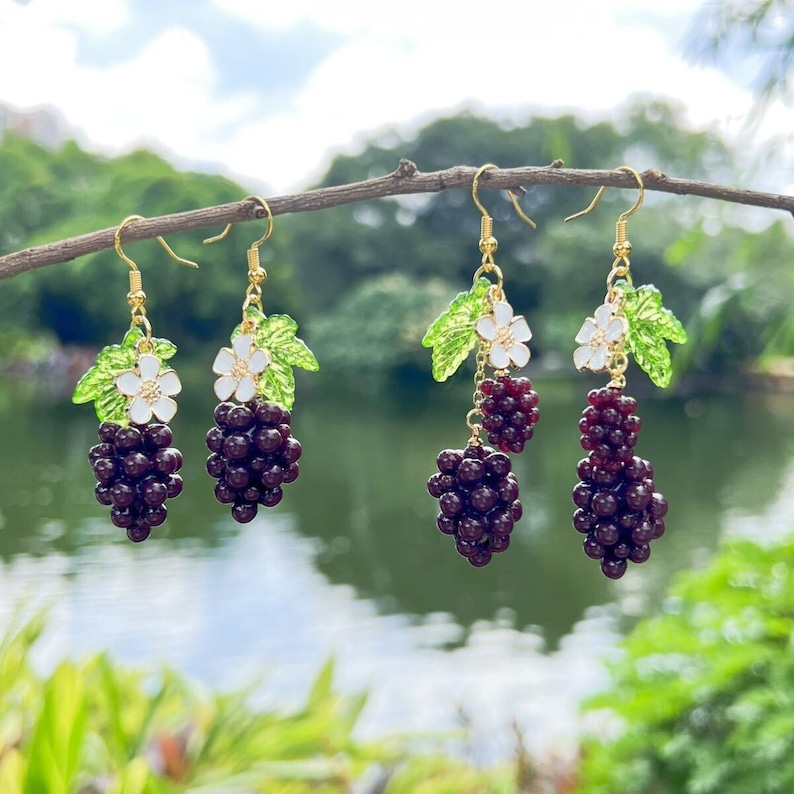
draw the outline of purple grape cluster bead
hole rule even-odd
[[[665,530],[664,517],[668,509],[667,499],[655,489],[653,466],[633,453],[642,420],[634,413],[638,403],[631,397],[623,395],[620,389],[606,387],[588,393],[588,406],[583,412],[579,423],[581,447],[589,454],[577,464],[579,480],[571,495],[577,508],[573,515],[573,528],[586,536],[583,545],[584,554],[600,562],[602,572],[609,578],[618,579],[626,572],[628,562],[643,563],[650,557],[650,542],[662,536]]]
[[[99,443],[89,450],[88,459],[96,479],[95,496],[100,504],[111,507],[110,519],[115,526],[125,529],[128,539],[135,543],[148,539],[152,528],[163,524],[167,517],[166,500],[180,495],[184,483],[178,472],[182,465],[182,455],[179,450],[171,446],[172,432],[166,424],[131,425],[126,427],[103,421],[98,430]]]
[[[521,453],[526,443],[533,437],[535,425],[539,419],[538,396],[527,377],[513,378],[509,376],[501,376],[495,379],[485,379],[480,386],[483,396],[480,408],[483,418],[482,426],[487,433],[488,442],[496,446],[504,453]]]
[[[257,514],[258,506],[275,507],[283,498],[282,486],[296,480],[299,474],[298,460],[302,451],[300,442],[292,436],[290,427],[291,415],[289,411],[274,403],[258,399],[243,405],[227,402],[220,403],[214,410],[215,426],[206,434],[206,445],[212,454],[206,460],[207,473],[216,480],[215,497],[219,503],[231,505],[231,516],[239,523],[249,523]]]
[[[514,525],[521,517],[522,509],[516,477],[511,471],[511,461],[507,455],[488,447],[471,445],[464,449],[444,449],[437,456],[437,472],[430,476],[427,483],[429,494],[439,500],[438,529],[454,538],[457,550],[473,567],[482,567],[490,562],[492,555],[508,549]]]

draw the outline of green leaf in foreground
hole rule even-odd
[[[616,285],[622,292],[624,297],[624,310],[630,327],[626,337],[626,345],[638,364],[649,376],[654,384],[663,388],[669,386],[672,376],[672,363],[665,339],[680,344],[687,342],[687,334],[681,323],[670,310],[663,307],[661,292],[652,285],[644,285],[635,288],[624,281]]]
[[[422,341],[424,347],[432,348],[432,375],[436,381],[443,382],[456,372],[476,344],[475,322],[483,313],[483,302],[491,283],[486,278],[480,278],[468,292],[459,293],[450,304],[448,310],[439,316],[429,327]]]
[[[642,618],[622,643],[622,652],[610,665],[611,687],[585,703],[587,711],[600,711],[601,719],[591,724],[600,726],[585,740],[578,791],[605,794],[637,792],[704,794],[786,794],[794,790],[794,699],[791,688],[794,672],[791,638],[794,634],[794,541],[790,532],[779,540],[765,536],[761,544],[746,540],[727,542],[705,566],[681,573],[648,618]]]
[[[70,794],[73,790],[81,759],[87,719],[84,700],[85,692],[82,675],[76,666],[69,662],[62,662],[46,685],[42,710],[37,720],[30,751],[26,791],[53,794]]]

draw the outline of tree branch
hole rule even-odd
[[[390,196],[439,192],[452,189],[470,189],[477,167],[457,166],[441,171],[421,173],[411,161],[401,160],[396,171],[389,175],[361,182],[308,191],[301,194],[267,198],[273,216],[313,211]],[[636,181],[630,173],[612,171],[564,169],[560,160],[548,166],[488,170],[481,176],[479,188],[508,189],[523,194],[522,186],[540,185],[554,187],[605,186],[636,190]],[[243,201],[234,203],[156,217],[134,222],[124,229],[124,243],[232,223],[238,223],[264,218],[265,212],[256,201]],[[113,247],[115,227],[20,251],[0,258],[0,280],[28,271],[63,262]],[[748,190],[704,182],[672,178],[656,170],[641,173],[646,190],[696,196],[730,202],[788,211],[794,215],[794,197]]]

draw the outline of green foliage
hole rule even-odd
[[[695,369],[707,372],[737,371],[753,364],[763,371],[779,360],[794,357],[794,339],[786,330],[791,317],[790,309],[794,294],[794,274],[788,263],[791,240],[783,223],[778,222],[759,232],[749,232],[723,224],[716,233],[712,228],[707,232],[703,223],[695,226],[668,247],[666,257],[673,269],[681,271],[684,282],[676,296],[685,313],[689,345],[675,351],[673,361],[678,371]]]
[[[0,172],[4,173],[0,193],[0,254],[117,225],[130,213],[152,216],[239,200],[250,191],[222,177],[181,172],[151,152],[141,151],[110,159],[84,152],[72,141],[54,151],[13,135],[5,135],[0,145]],[[178,253],[203,265],[195,272],[174,264],[154,241],[125,244],[125,251],[142,270],[149,316],[155,330],[167,326],[169,335],[191,350],[195,341],[217,341],[218,318],[236,316],[244,293],[246,265],[245,250],[258,231],[249,224],[237,224],[221,246],[203,248],[199,232],[168,239]],[[4,282],[0,295],[0,331],[22,325],[37,334],[48,329],[64,344],[91,344],[99,347],[127,316],[128,269],[111,250],[79,258],[55,272],[43,271],[23,274]],[[286,307],[290,264],[277,267],[268,282],[269,306]],[[278,238],[287,244],[286,229],[277,229]],[[271,249],[262,252],[266,261]]]
[[[427,365],[421,341],[430,319],[438,314],[450,291],[450,286],[443,281],[411,278],[399,273],[394,273],[371,278],[351,290],[329,314],[312,319],[309,326],[314,345],[327,370],[349,374],[394,372],[402,369],[425,370]]]
[[[783,794],[794,790],[794,659],[791,646],[794,635],[794,540],[765,547],[749,541],[733,542],[723,547],[706,569],[682,574],[663,603],[663,614],[641,621],[623,644],[624,657],[612,666],[612,689],[589,702],[589,710],[605,709],[620,720],[620,731],[601,730],[601,736],[586,742],[581,791],[590,794],[623,794],[636,791],[657,794]]]
[[[258,385],[259,393],[267,399],[277,403],[288,409],[292,409],[295,399],[295,380],[292,368],[296,366],[309,371],[319,371],[319,364],[313,353],[302,340],[296,337],[298,325],[292,318],[286,315],[271,315],[267,317],[256,307],[252,306],[246,310],[248,316],[255,325],[254,340],[255,345],[267,351],[271,360]],[[232,333],[232,341],[243,332],[239,324]]]
[[[30,665],[31,650],[44,629],[44,615],[38,614],[26,622],[17,621],[0,642],[0,790],[4,794],[72,794],[99,790],[115,794],[321,794],[349,794],[365,772],[377,766],[384,776],[383,794],[478,792],[498,794],[509,791],[510,768],[486,772],[438,755],[411,755],[405,741],[361,742],[352,733],[366,702],[365,695],[340,695],[334,691],[335,666],[331,660],[319,672],[303,707],[289,713],[259,711],[250,705],[250,691],[225,694],[205,692],[168,668],[153,676],[117,665],[105,653],[60,665],[44,679]]]
[[[269,275],[264,296],[266,312],[298,317],[327,371],[380,372],[427,369],[415,330],[420,320],[426,324],[438,312],[436,286],[466,284],[480,263],[478,215],[466,190],[407,196],[278,218],[274,235],[260,251]],[[794,296],[794,271],[787,267],[790,240],[783,222],[755,234],[701,212],[698,199],[659,196],[656,204],[631,218],[631,235],[638,255],[634,274],[670,295],[694,342],[672,358],[678,373],[689,367],[707,372],[737,370],[759,356],[768,363],[794,354],[794,338],[785,325]],[[731,155],[712,131],[691,132],[680,106],[637,97],[616,112],[614,123],[587,123],[570,114],[554,118],[534,117],[513,126],[467,113],[432,121],[407,140],[395,134],[372,140],[359,154],[336,156],[319,185],[329,186],[391,173],[404,156],[425,172],[465,163],[495,162],[504,167],[546,163],[561,156],[571,168],[605,168],[627,161],[640,170],[651,167],[696,178],[730,182],[735,178]],[[148,216],[237,200],[249,191],[219,177],[179,172],[150,152],[138,151],[111,160],[88,154],[71,141],[55,152],[9,134],[0,144],[0,254],[117,224],[132,211]],[[523,209],[540,224],[534,233],[519,222],[504,192],[484,191],[483,200],[494,218],[499,247],[497,261],[508,279],[512,305],[533,318],[536,355],[567,353],[581,316],[601,301],[612,244],[611,218],[627,208],[623,191],[607,191],[600,205],[603,220],[564,228],[559,220],[585,207],[593,192],[534,186],[521,201]],[[194,272],[175,266],[152,240],[124,247],[141,265],[154,330],[165,326],[186,355],[199,355],[201,342],[218,346],[218,326],[237,314],[245,285],[245,251],[256,232],[249,224],[236,224],[222,247],[202,248],[199,234],[169,241],[181,255],[208,266]],[[125,311],[126,269],[111,250],[82,258],[62,268],[60,279],[36,271],[7,280],[0,291],[0,332],[24,329],[30,338],[55,337],[63,343],[101,345]],[[290,394],[290,374],[275,366],[269,388],[284,399]],[[722,286],[731,283],[731,297],[723,302]]]
[[[651,167],[715,181],[733,178],[728,151],[713,133],[689,131],[681,108],[640,98],[617,111],[615,123],[586,123],[571,115],[554,118],[532,117],[525,124],[510,125],[464,113],[430,122],[407,141],[394,134],[374,140],[359,153],[335,157],[319,186],[331,186],[388,174],[395,169],[401,157],[412,159],[423,172],[464,164],[492,162],[504,167],[546,163],[563,156],[567,166],[579,168],[608,168],[627,161],[637,168]],[[280,227],[289,226],[301,309],[313,318],[344,313],[354,294],[364,294],[365,286],[380,284],[393,273],[426,284],[430,275],[450,285],[467,284],[480,263],[478,214],[466,190],[423,196],[409,196],[284,218]],[[601,202],[602,221],[563,227],[561,219],[582,209],[592,199],[592,189],[566,190],[533,185],[521,200],[522,209],[538,223],[538,232],[530,231],[519,219],[503,191],[482,191],[481,198],[496,222],[494,232],[500,243],[495,262],[503,269],[515,312],[532,316],[535,355],[567,352],[584,313],[603,299],[603,279],[612,260],[613,228],[611,220],[627,208],[624,191],[608,191]],[[691,283],[701,268],[671,268],[665,261],[667,247],[691,226],[693,202],[681,213],[681,197],[662,197],[655,206],[632,217],[631,238],[642,255],[635,273],[676,298],[674,310],[686,323],[708,285]],[[388,365],[392,355],[366,346],[358,365],[366,370]],[[336,366],[314,334],[316,320],[312,320],[312,341],[327,371]],[[421,360],[400,355],[400,366],[404,360],[427,371]],[[388,315],[397,301],[390,293],[383,308]],[[714,272],[712,284],[724,279],[722,272]]]
[[[454,374],[474,347],[477,339],[475,327],[478,319],[486,313],[485,300],[491,283],[485,278],[479,278],[468,291],[459,293],[450,304],[448,309],[437,318],[428,328],[422,342],[423,347],[432,348],[432,372],[434,380],[442,382]]]
[[[672,363],[665,339],[683,345],[687,340],[687,334],[680,322],[669,310],[663,307],[661,292],[652,285],[644,285],[636,288],[624,281],[615,285],[623,294],[623,304],[628,324],[628,332],[626,336],[626,346],[639,365],[649,376],[654,384],[662,388],[669,386],[672,376]]]
[[[44,686],[42,708],[36,723],[30,748],[25,785],[25,790],[31,792],[47,792],[51,794],[68,794],[72,791],[79,767],[87,725],[85,694],[85,681],[75,666],[69,662],[62,662]]]
[[[72,396],[72,401],[77,404],[93,401],[98,419],[102,422],[107,421],[125,426],[130,423],[126,413],[129,399],[117,391],[115,383],[117,377],[124,372],[135,368],[138,358],[137,344],[144,339],[144,332],[136,325],[126,333],[121,345],[113,345],[103,348],[97,356],[96,363],[79,379]],[[151,342],[152,348],[151,353],[162,362],[169,359],[175,355],[177,347],[167,339],[152,338]]]

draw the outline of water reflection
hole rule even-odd
[[[0,446],[4,455],[0,484],[0,621],[24,598],[53,603],[53,622],[42,664],[61,654],[108,647],[115,656],[132,661],[165,660],[214,684],[229,685],[267,673],[263,697],[297,700],[327,654],[336,653],[346,687],[371,686],[373,694],[361,730],[452,725],[462,700],[491,745],[510,741],[492,726],[516,714],[536,745],[571,735],[578,695],[597,684],[603,674],[595,660],[613,648],[616,629],[655,604],[672,574],[713,550],[727,516],[731,528],[750,529],[775,514],[774,502],[791,492],[787,470],[794,457],[794,398],[750,395],[682,400],[640,399],[643,429],[637,451],[653,460],[658,484],[671,503],[667,535],[654,545],[651,561],[612,584],[579,552],[579,537],[570,527],[570,492],[579,455],[576,426],[586,387],[579,383],[540,383],[543,413],[536,438],[516,465],[526,510],[509,551],[481,570],[471,569],[434,526],[435,504],[423,486],[439,448],[464,444],[468,385],[371,398],[303,392],[292,425],[305,450],[299,480],[285,489],[284,503],[249,525],[237,526],[212,497],[211,482],[203,470],[203,439],[214,402],[204,385],[188,385],[173,430],[184,455],[186,487],[157,536],[139,547],[130,545],[94,500],[92,477],[84,457],[97,429],[91,412],[25,383],[0,386]]]

